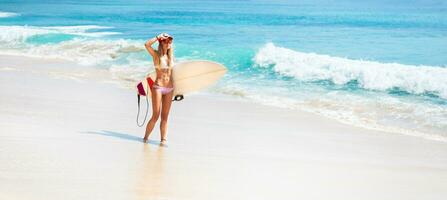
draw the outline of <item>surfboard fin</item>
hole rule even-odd
[[[176,95],[172,101],[180,101],[184,99],[184,96],[182,95]]]

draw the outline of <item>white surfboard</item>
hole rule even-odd
[[[174,87],[174,96],[187,94],[193,92],[201,90],[210,86],[217,82],[227,71],[226,67],[221,64],[215,62],[204,60],[198,60],[194,61],[188,61],[177,63],[173,68],[173,72],[172,76]],[[137,93],[143,96],[148,95],[150,96],[151,92],[150,88],[155,80],[157,75],[153,72],[143,80],[137,84]]]

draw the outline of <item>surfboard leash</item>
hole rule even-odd
[[[139,121],[140,107],[140,96],[141,95],[137,94],[138,104],[138,110],[137,117],[136,121],[138,126],[141,127],[145,124],[147,117],[148,113],[149,103],[147,95],[146,96],[146,113],[142,124],[140,125],[138,121]]]

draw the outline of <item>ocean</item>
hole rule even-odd
[[[229,95],[256,103],[294,110],[304,110],[326,116],[348,124],[435,140],[447,142],[447,1],[366,0],[360,3],[352,0],[282,1],[267,0],[261,1],[186,0],[180,1],[127,1],[121,0],[75,1],[69,0],[35,1],[10,1],[0,0],[0,54],[67,59],[86,67],[106,69],[115,74],[126,84],[136,82],[153,69],[151,58],[144,48],[144,42],[162,32],[166,32],[174,36],[174,47],[176,62],[203,59],[220,62],[230,70],[218,84],[209,89],[207,93]]]

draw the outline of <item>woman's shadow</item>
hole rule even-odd
[[[87,134],[95,134],[105,136],[118,138],[137,142],[144,143],[142,138],[129,134],[116,132],[112,131],[103,130],[99,131],[90,131],[82,132],[80,133]],[[159,142],[154,140],[150,140],[150,138],[147,143],[155,145],[163,146],[167,146],[165,145],[163,145]]]

